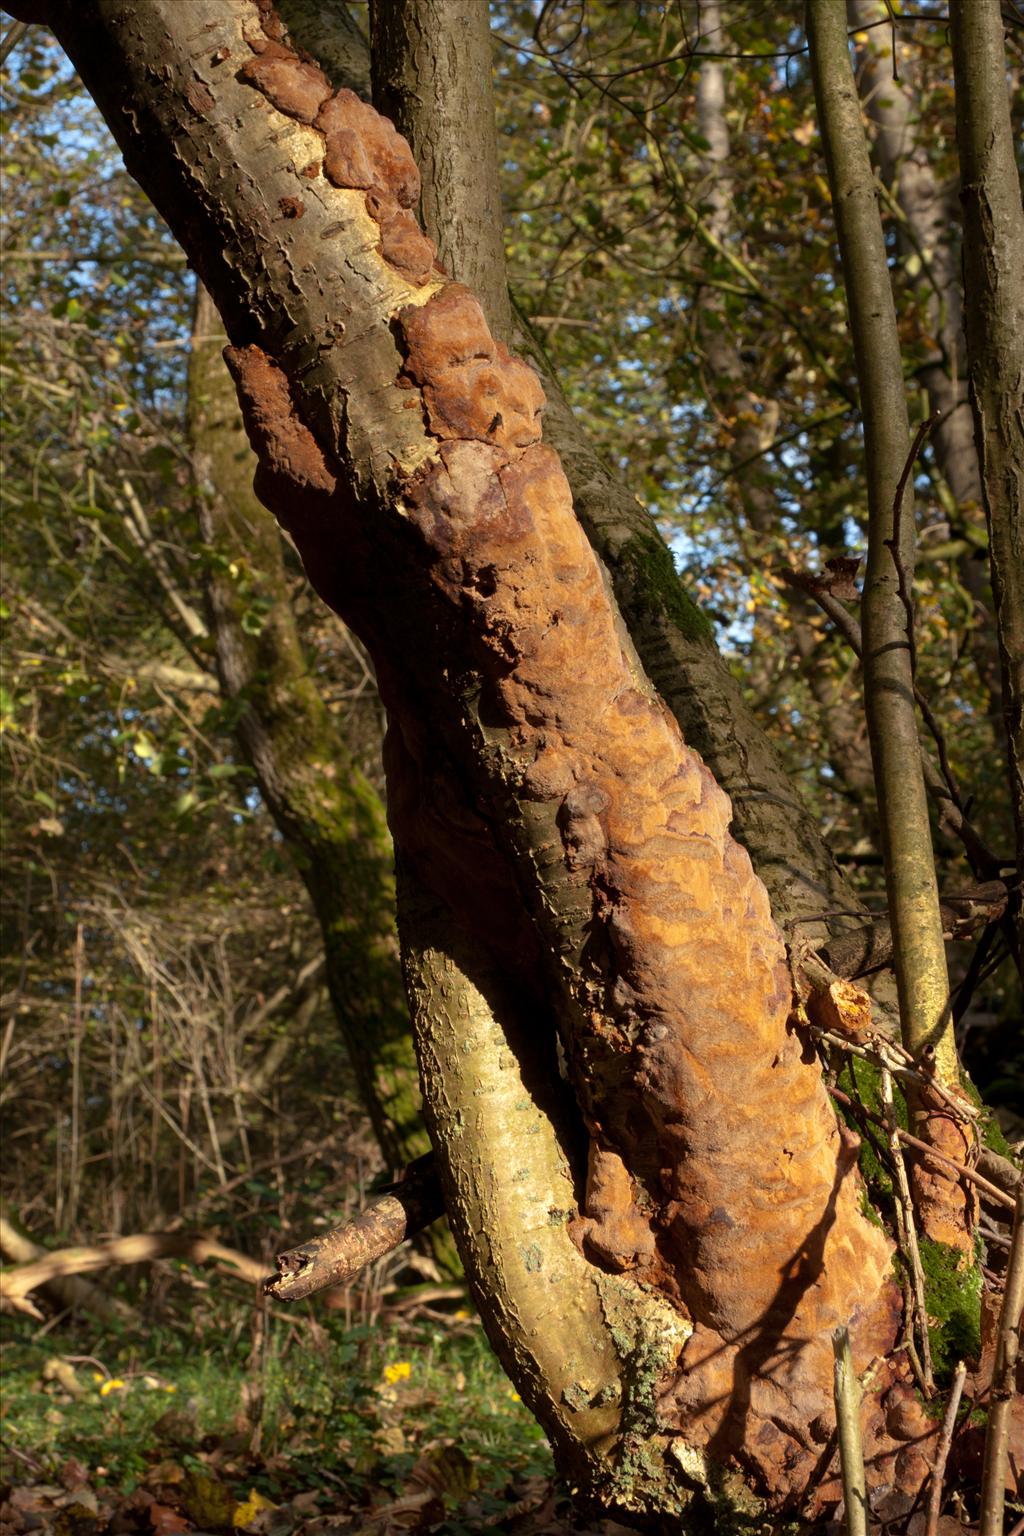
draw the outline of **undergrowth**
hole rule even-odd
[[[425,1464],[448,1508],[464,1505],[468,1495],[480,1512],[501,1508],[510,1484],[552,1475],[550,1452],[541,1431],[501,1372],[475,1318],[462,1310],[440,1321],[406,1323],[396,1320],[347,1327],[333,1315],[276,1314],[244,1336],[206,1321],[201,1333],[163,1329],[95,1338],[86,1346],[68,1333],[46,1332],[24,1319],[2,1319],[4,1386],[0,1424],[0,1473],[7,1484],[58,1479],[69,1461],[80,1463],[94,1488],[124,1494],[153,1480],[173,1483],[211,1473],[229,1483],[236,1477],[276,1504],[304,1490],[329,1490],[355,1505],[400,1492]]]

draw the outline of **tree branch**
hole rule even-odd
[[[280,1301],[299,1300],[330,1286],[348,1283],[369,1264],[390,1252],[444,1214],[444,1205],[432,1153],[408,1167],[403,1178],[372,1201],[356,1218],[276,1256],[277,1275],[264,1281],[264,1294]]]

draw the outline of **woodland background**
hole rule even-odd
[[[370,1187],[424,1148],[400,1037],[401,996],[380,1002],[378,964],[392,967],[378,696],[363,648],[309,590],[291,547],[274,532],[256,547],[212,513],[196,444],[210,400],[189,361],[208,334],[185,258],[135,184],[58,48],[33,27],[3,68],[3,676],[2,1101],[6,1121],[0,1242],[5,1260],[141,1232],[168,1235],[164,1257],[47,1288],[38,1318],[3,1319],[10,1347],[3,1439],[5,1477],[46,1487],[38,1507],[100,1507],[113,1489],[187,1487],[199,1524],[224,1522],[201,1503],[227,1489],[232,1513],[275,1527],[250,1490],[314,1524],[326,1469],[341,1508],[377,1506],[380,1530],[446,1515],[452,1531],[507,1517],[557,1519],[544,1441],[489,1358],[442,1237],[380,1263],[350,1289],[274,1314],[254,1296],[273,1254],[359,1207]],[[857,661],[800,579],[863,553],[861,427],[798,6],[754,1],[726,7],[727,46],[703,49],[690,6],[549,1],[492,5],[507,252],[513,289],[593,438],[659,524],[732,669],[865,903],[880,911],[885,899]],[[918,461],[921,548],[915,586],[919,678],[974,825],[995,852],[1012,857],[984,513],[940,430]],[[895,168],[872,121],[914,424],[928,417],[943,386],[963,387],[949,308],[958,272],[952,78],[942,13],[923,4],[895,34],[907,138]],[[1012,1142],[1024,1135],[1021,990],[996,925],[952,948],[958,1044],[975,1083]],[[289,730],[337,793],[268,808],[243,716],[267,708],[282,677],[302,681]],[[866,77],[893,36],[866,0],[857,44],[868,116],[880,98]],[[358,1035],[379,1006],[393,1019],[395,1051],[354,1059],[338,1023]],[[255,661],[237,688],[218,674],[214,628],[228,623]],[[972,883],[961,846],[938,831],[940,890]],[[327,910],[325,867],[359,882],[361,911]],[[930,227],[909,191],[926,183]]]

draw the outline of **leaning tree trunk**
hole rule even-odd
[[[864,907],[838,868],[820,830],[715,645],[712,627],[684,586],[655,523],[626,484],[603,462],[565,400],[546,354],[520,309],[512,304],[512,342],[540,371],[546,393],[545,438],[558,452],[571,487],[576,513],[609,574],[620,608],[647,673],[680,724],[687,741],[699,751],[732,801],[734,833],[747,849],[768,890],[777,920],[810,941],[850,927],[846,916]],[[457,275],[477,291],[495,334],[505,340],[505,266],[497,218],[501,208],[487,172],[492,162],[493,123],[484,128],[480,71],[464,68],[465,34],[456,53],[441,43],[453,18],[466,34],[472,12],[469,0],[426,0],[424,7],[378,7],[374,50],[379,106],[410,140],[426,185],[459,186],[461,204],[477,205],[477,218],[470,224],[462,206],[457,217],[435,196],[423,202],[428,230]],[[297,43],[316,57],[331,56],[331,79],[359,91],[371,76],[366,45],[341,0],[325,9],[314,0],[282,0],[280,9]],[[485,53],[477,37],[474,58]],[[461,231],[470,249],[461,250]]]
[[[971,398],[989,534],[1000,655],[1011,795],[1015,822],[1018,881],[1014,899],[1018,966],[1024,963],[1024,688],[1024,261],[1024,222],[1007,88],[1002,13],[997,0],[955,0],[950,13],[957,95],[957,136],[961,167],[967,333]]]
[[[864,1428],[872,1475],[891,1483],[922,1476],[888,1435],[903,1388],[891,1349],[899,1315],[888,1240],[861,1212],[854,1150],[841,1133],[815,1063],[790,1025],[790,976],[764,891],[728,830],[730,805],[649,686],[580,526],[556,455],[539,441],[540,384],[494,340],[472,295],[440,273],[410,211],[420,187],[410,152],[387,121],[292,52],[265,0],[60,0],[16,5],[23,17],[50,20],[120,141],[129,169],[153,196],[216,300],[233,343],[228,355],[260,462],[256,489],[294,536],[314,585],[369,645],[390,717],[389,812],[404,859],[457,921],[462,953],[441,927],[433,952],[438,987],[457,976],[448,1035],[420,1043],[434,1063],[437,1145],[450,1187],[483,1202],[465,1251],[479,1291],[511,1297],[497,1324],[513,1380],[550,1429],[564,1467],[607,1505],[654,1514],[683,1509],[697,1487],[731,1497],[722,1471],[734,1459],[758,1496],[805,1502],[833,1430],[831,1333],[849,1325],[859,1370],[875,1362]],[[523,1108],[546,1132],[494,1149],[477,1140],[478,1122],[521,1077]],[[486,1020],[505,1021],[491,957],[502,978],[516,970],[526,1034],[485,1035]],[[557,1017],[573,1095],[557,1090],[550,1017]],[[575,1145],[584,1128],[590,1141],[585,1191]],[[813,1491],[818,1504],[838,1496],[828,1475]],[[488,1002],[479,1028],[474,995]]]

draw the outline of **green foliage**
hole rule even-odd
[[[65,1365],[61,1380],[53,1371],[55,1339],[32,1341],[25,1326],[7,1321],[3,1473],[24,1481],[18,1450],[42,1463],[41,1476],[52,1480],[70,1456],[95,1472],[97,1485],[128,1492],[159,1462],[174,1463],[195,1478],[235,1463],[237,1476],[275,1503],[302,1490],[341,1486],[355,1500],[377,1489],[400,1490],[418,1458],[453,1444],[461,1455],[441,1478],[444,1503],[453,1511],[472,1494],[481,1509],[501,1508],[500,1494],[510,1480],[551,1473],[550,1453],[541,1431],[502,1375],[477,1323],[462,1313],[442,1326],[342,1326],[332,1320],[285,1343],[291,1329],[285,1318],[269,1321],[269,1343],[256,1357],[246,1336],[211,1328],[194,1339],[159,1328],[144,1338],[109,1338],[94,1345],[95,1359]],[[260,1451],[254,1458],[245,1451],[258,1424]]]

